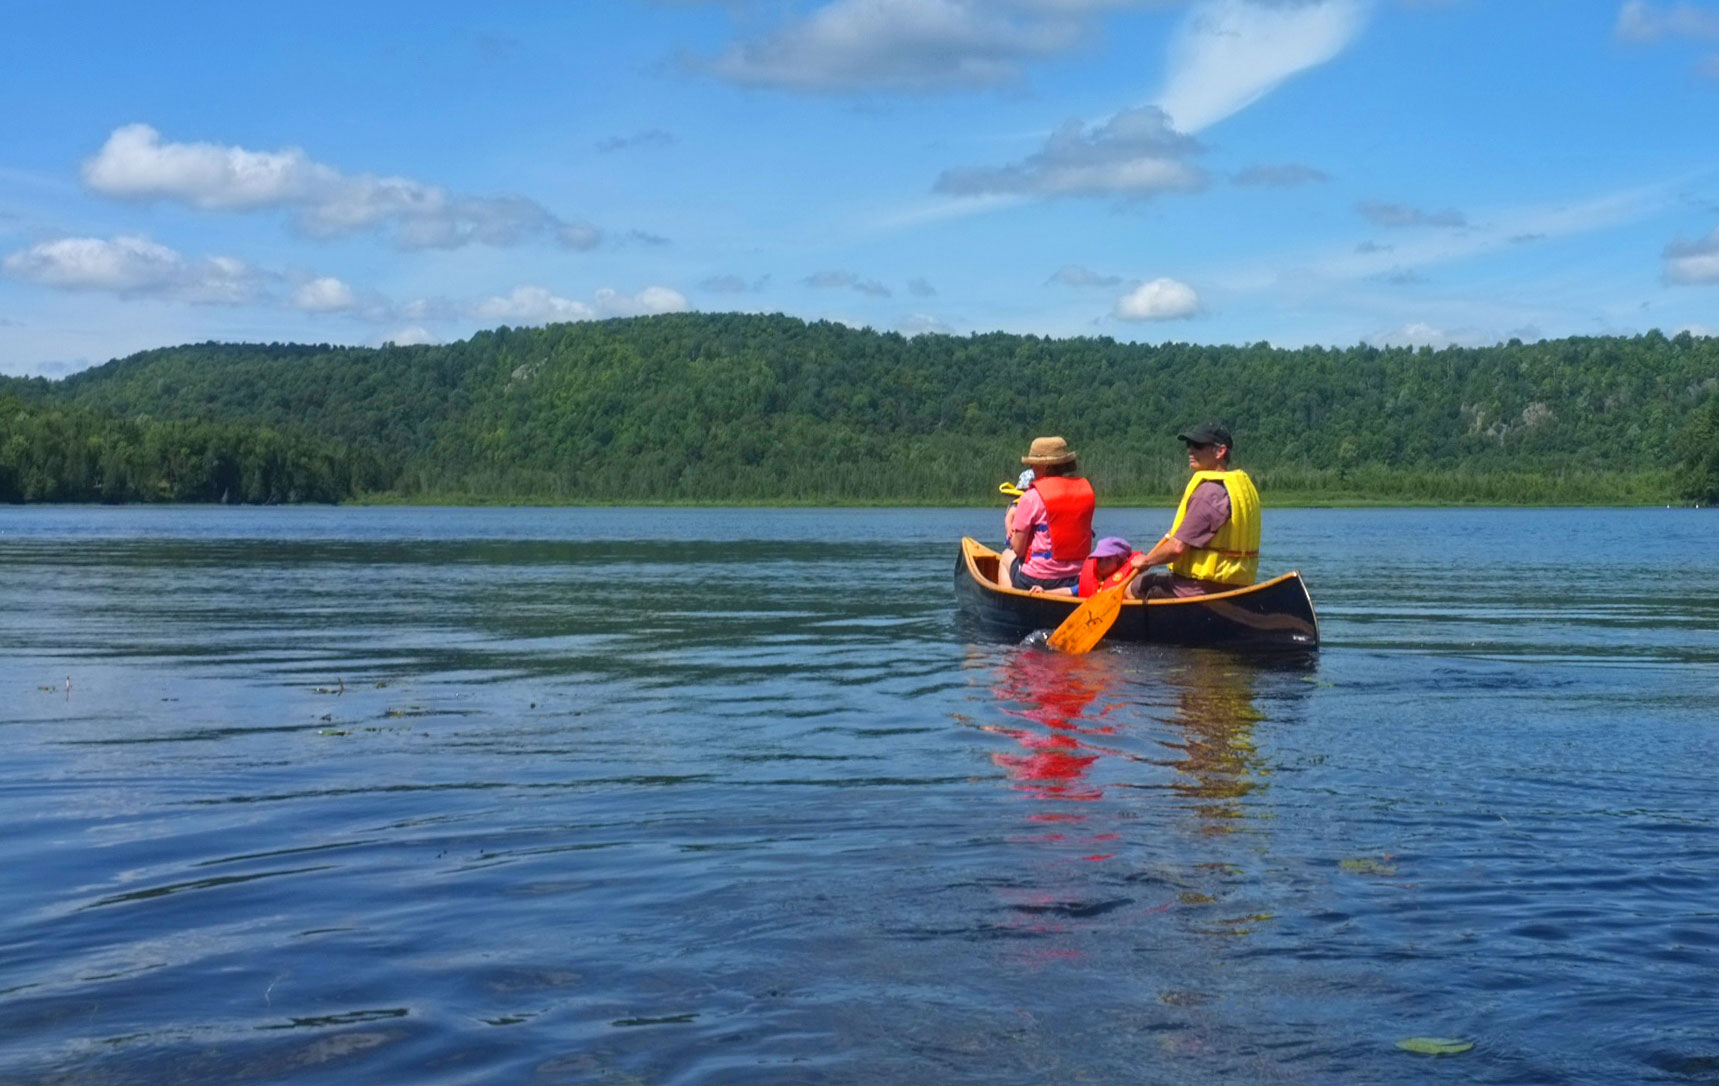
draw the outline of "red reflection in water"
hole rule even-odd
[[[1108,685],[1109,671],[1088,658],[1027,650],[1012,657],[999,670],[994,692],[1000,701],[1019,707],[1004,710],[1046,730],[994,728],[1014,738],[1026,752],[993,754],[993,762],[1006,771],[1017,788],[1039,800],[1093,801],[1102,797],[1103,789],[1086,779],[1087,772],[1104,751],[1080,740],[1082,735],[1114,734],[1114,728],[1085,718],[1091,706]],[[1066,814],[1032,816],[1041,821],[1078,821],[1084,816]]]
[[[1261,763],[1252,741],[1253,726],[1264,716],[1254,702],[1255,669],[1223,654],[1193,651],[1143,663],[1108,654],[1078,657],[1027,648],[1007,655],[989,676],[996,707],[1010,722],[980,726],[1012,740],[1013,748],[990,755],[1017,793],[1035,802],[1025,821],[1038,824],[1013,841],[1044,848],[1037,874],[1023,886],[1005,886],[997,892],[1009,910],[1006,926],[1034,937],[1116,929],[1174,909],[1212,908],[1224,895],[1186,892],[1174,900],[1138,900],[1136,888],[1115,881],[1137,851],[1124,846],[1113,802],[1094,804],[1106,796],[1106,780],[1134,782],[1150,777],[1146,792],[1117,792],[1133,806],[1146,796],[1171,798],[1156,805],[1166,826],[1179,823],[1165,808],[1187,810],[1194,818],[1179,828],[1199,835],[1231,833],[1245,825],[1245,798],[1263,785]],[[1037,968],[1085,956],[1078,947],[1028,950],[1022,963]],[[1218,918],[1212,927],[1221,934],[1247,935],[1254,925],[1251,917]],[[1134,735],[1125,723],[1138,717],[1144,704],[1154,724]],[[1113,709],[1121,713],[1122,729],[1104,722]]]

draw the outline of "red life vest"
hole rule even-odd
[[[1088,557],[1082,566],[1077,594],[1082,598],[1090,597],[1103,588],[1109,588],[1129,580],[1138,572],[1127,561],[1100,583],[1096,575],[1096,558]],[[1142,553],[1137,551],[1130,555],[1130,560]]]
[[[1058,561],[1080,561],[1089,555],[1093,542],[1092,521],[1097,501],[1091,485],[1084,477],[1046,476],[1035,480],[1033,488],[1039,492],[1047,510],[1048,532],[1051,538],[1051,557]]]

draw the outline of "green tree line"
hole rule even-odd
[[[1067,436],[1107,501],[1167,502],[1186,474],[1174,433],[1196,420],[1221,419],[1236,433],[1238,458],[1273,496],[1390,501],[1539,503],[1713,500],[1719,490],[1719,339],[1688,336],[1581,337],[1467,349],[1154,345],[1002,334],[906,336],[774,315],[679,314],[484,332],[452,345],[371,349],[305,345],[195,345],[145,352],[54,382],[16,382],[18,402],[151,427],[171,419],[300,436],[302,450],[325,447],[355,490],[408,500],[782,502],[974,502],[1018,471],[1018,455],[1035,433]]]
[[[121,418],[85,408],[47,403],[0,392],[0,501],[153,502],[337,502],[384,483],[391,477],[380,465],[324,438],[251,424]]]

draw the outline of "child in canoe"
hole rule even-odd
[[[1119,537],[1106,537],[1097,542],[1088,558],[1082,563],[1078,586],[1054,589],[1029,589],[1035,593],[1069,595],[1087,598],[1099,591],[1129,581],[1135,572],[1130,562],[1137,554],[1126,539]]]

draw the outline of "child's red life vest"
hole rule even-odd
[[[1101,583],[1096,576],[1096,567],[1097,559],[1089,557],[1082,565],[1078,590],[1079,597],[1084,598],[1092,596],[1101,589],[1113,587],[1118,584],[1125,583],[1138,573],[1127,561]],[[1130,555],[1130,560],[1142,553],[1137,551]]]

